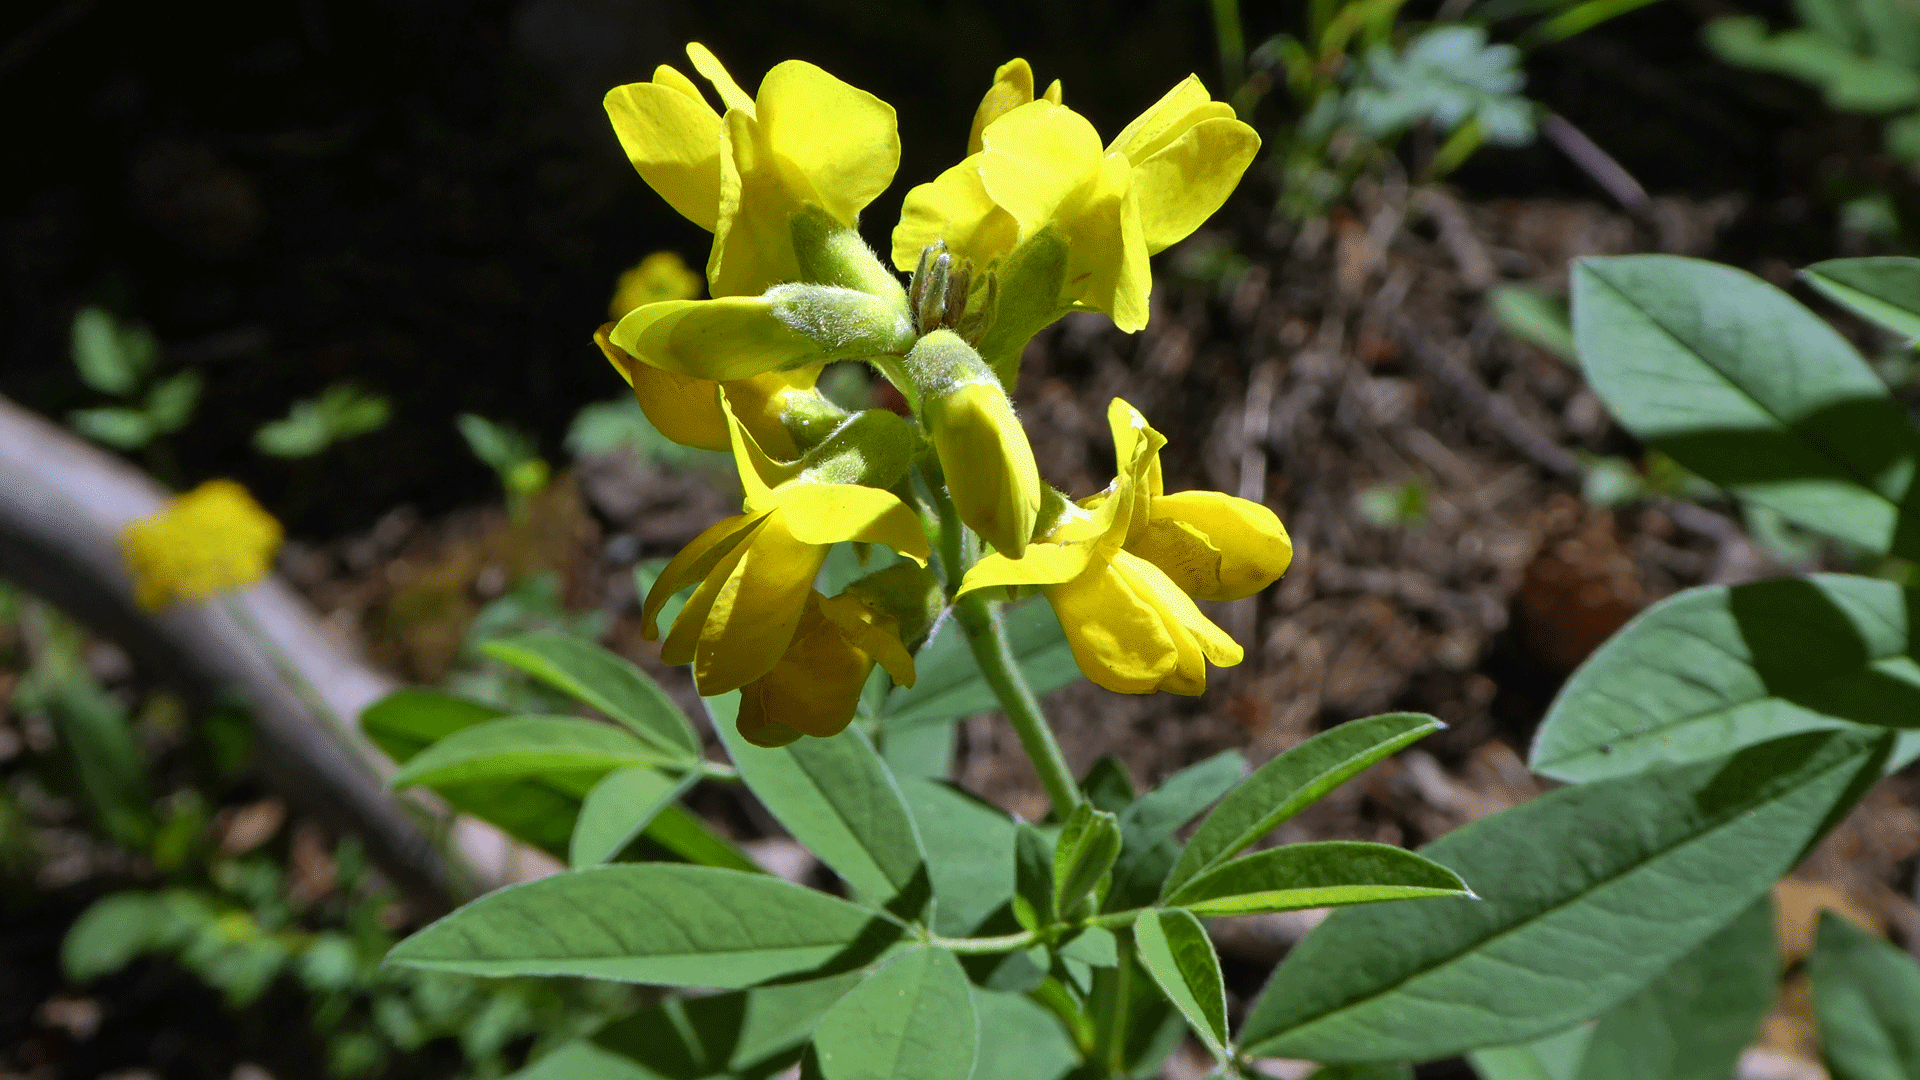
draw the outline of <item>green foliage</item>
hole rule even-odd
[[[914,949],[876,972],[834,1005],[820,1023],[812,1042],[820,1075],[827,1080],[967,1080],[974,1068],[978,1031],[968,980],[956,957],[941,948]]]
[[[1802,273],[1805,280],[1829,299],[1867,320],[1911,342],[1920,338],[1920,258],[1886,256],[1878,257],[1828,260],[1806,268]]]
[[[71,335],[71,357],[81,381],[91,389],[128,404],[76,410],[69,415],[69,422],[80,434],[119,450],[140,449],[158,436],[177,432],[190,421],[203,387],[199,373],[184,370],[148,385],[159,355],[158,342],[146,328],[122,321],[101,308],[85,307],[75,314]]]
[[[1893,1080],[1920,1074],[1920,976],[1920,966],[1904,953],[1856,928],[1831,912],[1821,913],[1816,947],[1808,962],[1824,1057],[1835,1080]]]
[[[1516,338],[1543,349],[1564,360],[1575,361],[1576,353],[1569,308],[1566,302],[1521,285],[1501,284],[1487,290],[1486,299],[1489,309],[1505,330]]]
[[[1225,992],[1218,959],[1204,927],[1192,913],[1178,908],[1151,913],[1138,920],[1134,927],[1135,943],[1143,966],[1216,1059],[1226,1060],[1228,1039]]]
[[[963,717],[999,707],[996,698],[980,672],[956,620],[945,618],[916,656],[916,682],[912,688],[896,687],[889,692],[883,704],[865,715],[868,720],[885,725],[883,741],[898,732],[927,725],[944,724]],[[1010,608],[1004,615],[1014,653],[1035,694],[1045,694],[1082,678],[1055,614],[1042,597],[1033,597]]]
[[[1451,132],[1471,122],[1488,144],[1512,146],[1528,145],[1534,137],[1534,106],[1518,93],[1525,80],[1519,67],[1520,51],[1510,45],[1487,43],[1485,31],[1477,26],[1433,26],[1413,36],[1399,53],[1380,43],[1367,49],[1354,85],[1343,101],[1345,115],[1369,138],[1385,142],[1426,121],[1442,132]]]
[[[295,401],[286,417],[263,425],[254,433],[253,444],[261,453],[287,458],[309,457],[318,454],[334,443],[380,429],[390,419],[391,407],[387,399],[377,394],[365,393],[345,383],[329,387],[316,398]]]
[[[1055,844],[1052,862],[1051,893],[1058,917],[1073,919],[1098,901],[1094,894],[1120,854],[1121,836],[1117,818],[1113,813],[1096,809],[1089,803],[1082,803],[1067,819]]]
[[[1238,915],[1390,900],[1437,897],[1472,897],[1472,892],[1458,875],[1442,866],[1398,847],[1364,842],[1332,841],[1287,845],[1231,860],[1189,881],[1168,897],[1167,902],[1207,916]]]
[[[575,868],[608,862],[642,833],[655,819],[690,789],[700,774],[691,771],[676,778],[651,767],[634,766],[607,773],[584,798],[569,845],[569,864]]]
[[[609,716],[664,753],[687,759],[699,756],[700,743],[682,712],[652,680],[626,660],[578,638],[557,633],[492,640],[480,647],[487,655],[518,668],[567,695]]]
[[[532,438],[511,427],[471,413],[464,413],[456,417],[456,427],[476,458],[493,470],[507,496],[510,516],[518,522],[524,515],[526,498],[543,489],[551,477],[551,468],[539,454],[538,447]]]

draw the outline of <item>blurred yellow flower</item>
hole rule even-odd
[[[128,523],[119,539],[139,605],[154,612],[175,600],[202,602],[222,591],[249,585],[266,576],[283,538],[282,526],[256,503],[240,484],[227,480],[211,480],[185,494],[170,498],[158,514]]]
[[[924,565],[928,555],[928,543],[916,514],[892,492],[855,483],[817,481],[806,469],[772,462],[730,412],[731,444],[746,495],[743,514],[720,521],[696,537],[663,570],[643,604],[643,634],[649,641],[658,636],[657,616],[669,597],[688,585],[699,582],[663,641],[661,657],[669,665],[692,663],[699,692],[709,696],[745,686],[772,671],[793,640],[830,545],[844,541],[884,544]]]
[[[737,724],[740,734],[755,745],[778,746],[793,742],[801,736],[830,737],[845,729],[856,713],[861,692],[877,661],[899,685],[911,687],[915,680],[913,660],[900,640],[897,620],[846,594],[827,599],[811,589],[792,639],[774,667],[742,689]]]
[[[1062,244],[1066,249],[1056,306],[1080,306],[1107,312],[1121,329],[1132,333],[1146,325],[1151,281],[1146,258],[1190,234],[1222,205],[1259,148],[1258,134],[1234,117],[1229,104],[1213,101],[1196,76],[1184,80],[1104,147],[1086,118],[1045,97],[1020,103],[1021,69],[1004,66],[976,116],[979,146],[964,161],[908,193],[893,238],[893,261],[904,270],[917,264],[921,249],[943,238],[957,258],[982,271],[1029,242]],[[1024,78],[1025,96],[1031,98],[1031,73]]]
[[[638,264],[622,273],[618,279],[609,307],[609,317],[616,321],[628,312],[646,304],[670,300],[687,300],[699,297],[704,287],[704,281],[700,275],[690,269],[677,253],[670,251],[657,251],[647,256]]]
[[[717,113],[689,78],[669,66],[658,67],[651,82],[622,85],[609,92],[604,103],[624,149],[640,175],[680,213],[716,235],[706,271],[713,297],[758,295],[771,285],[801,278],[792,236],[792,217],[812,205],[845,227],[855,227],[859,212],[891,183],[900,156],[894,109],[805,61],[785,61],[768,72],[755,96],[748,96],[707,48],[694,42],[686,48],[695,69],[713,85],[726,111]]]

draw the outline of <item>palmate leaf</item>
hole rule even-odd
[[[1903,1080],[1920,1074],[1920,968],[1907,954],[1856,928],[1831,912],[1822,912],[1815,949],[1808,963],[1824,1058],[1835,1080]]]
[[[1453,871],[1419,855],[1391,845],[1350,841],[1331,841],[1288,845],[1262,851],[1222,864],[1182,886],[1166,902],[1206,916],[1238,915],[1410,899],[1474,896],[1467,884]]]
[[[978,1039],[978,1027],[967,977],[954,955],[940,948],[917,948],[896,959],[842,998],[823,1018],[812,1042],[816,1061],[823,1080],[966,1080],[973,1071]]]
[[[1649,255],[1579,259],[1574,265],[1572,288],[1575,338],[1589,385],[1626,429],[1701,476],[1808,529],[1879,552],[1920,556],[1920,529],[1904,521],[1901,508],[1911,485],[1920,441],[1878,377],[1839,333],[1783,292],[1743,271],[1694,259]]]
[[[466,905],[396,945],[386,960],[400,966],[481,976],[566,975],[624,981],[732,989],[806,972],[832,974],[873,961],[898,937],[898,924],[835,897],[767,876],[682,864],[632,863],[570,871],[500,890]]]
[[[1484,899],[1372,905],[1335,912],[1292,951],[1249,1012],[1240,1039],[1251,1053],[1323,1060],[1425,1060],[1546,1035],[1592,1017],[1633,994],[1753,903],[1878,776],[1890,738],[1856,732],[1804,734],[1770,742],[1723,760],[1569,787],[1465,826],[1423,848],[1421,853],[1458,871]]]
[[[1245,781],[1228,792],[1192,836],[1161,888],[1161,897],[1170,896],[1195,877],[1223,863],[1363,769],[1411,743],[1444,727],[1437,719],[1423,714],[1392,713],[1347,723],[1320,734],[1269,761]]]
[[[857,897],[878,904],[900,900],[909,909],[895,912],[908,918],[917,915],[930,896],[930,884],[920,839],[895,781],[867,738],[855,727],[829,739],[807,738],[788,746],[771,749],[750,745],[736,731],[737,692],[704,699],[710,716],[745,784],[789,832],[846,882]]]
[[[665,754],[682,758],[698,758],[702,745],[683,713],[651,678],[623,658],[593,644],[565,634],[533,634],[487,641],[481,649],[490,656],[520,669],[614,719]]]
[[[1889,582],[1855,576],[1823,574],[1682,592],[1643,612],[1599,648],[1564,685],[1535,736],[1529,766],[1545,775],[1570,783],[1631,774],[1655,765],[1707,760],[1765,740],[1808,730],[1852,728],[1859,724],[1920,727],[1920,669],[1909,655],[1915,644],[1908,625],[1915,594]],[[1920,751],[1920,732],[1903,734],[1891,763],[1899,765]]]

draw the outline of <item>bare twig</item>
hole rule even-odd
[[[1549,114],[1541,121],[1540,130],[1547,138],[1625,209],[1634,215],[1644,217],[1650,209],[1650,198],[1645,190],[1632,175],[1609,154],[1571,123],[1557,114]]]

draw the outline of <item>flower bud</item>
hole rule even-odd
[[[1023,554],[1034,529],[1042,497],[1042,484],[1029,442],[1000,383],[977,353],[952,331],[942,329],[923,336],[905,361],[918,392],[923,417],[946,477],[947,487],[961,520],[996,549],[1015,559]]]

